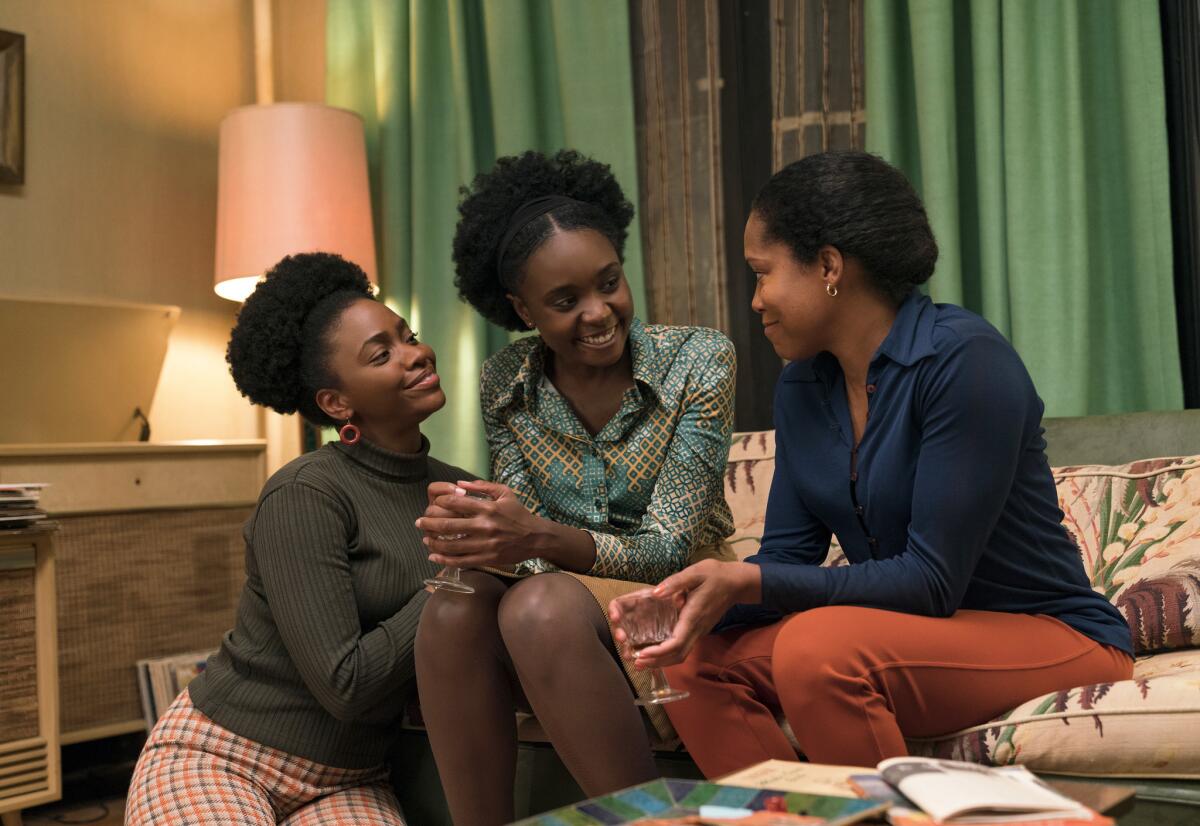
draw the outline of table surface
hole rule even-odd
[[[1043,781],[1057,791],[1102,814],[1116,816],[1126,813],[1132,808],[1136,790],[1133,786],[1117,785],[1101,782],[1093,782],[1055,777],[1042,777]]]

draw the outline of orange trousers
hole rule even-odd
[[[703,637],[684,663],[666,669],[672,687],[689,691],[692,696],[664,707],[703,774],[712,779],[767,759],[796,760],[797,754],[776,720],[783,712],[804,754],[811,762],[872,767],[882,759],[908,754],[904,738],[937,736],[982,723],[1044,693],[1089,684],[1124,680],[1132,677],[1132,659],[1123,652],[1096,642],[1049,616],[962,610],[948,618],[934,618],[861,607],[835,606],[800,612],[769,626],[732,630]]]

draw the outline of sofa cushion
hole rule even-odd
[[[1200,681],[1200,651],[1166,652],[1137,660],[1134,679],[1075,688],[1037,697],[993,721],[940,738],[911,740],[908,744],[912,754],[978,762],[989,765],[1022,764],[1035,771],[1065,774],[1106,776],[1200,778]]]
[[[1121,609],[1132,629],[1136,652],[1148,653],[1200,645],[1200,456],[1144,460],[1120,466],[1084,466],[1053,469],[1066,527],[1077,545],[1093,587]]]
[[[757,553],[763,531],[767,496],[774,473],[775,442],[773,430],[761,432],[734,434],[725,476],[725,495],[733,517],[734,531],[728,540],[740,560]]]
[[[728,540],[740,560],[758,552],[763,533],[767,497],[775,470],[775,435],[773,430],[734,434],[725,477],[725,493],[733,518],[734,532]],[[834,535],[824,565],[830,566],[847,564],[840,545]]]

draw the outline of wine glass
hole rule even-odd
[[[652,589],[645,589],[618,597],[616,601],[620,608],[619,627],[624,631],[629,645],[636,651],[662,642],[669,637],[679,615],[679,607],[673,599],[665,599],[654,596]],[[683,699],[689,696],[688,692],[674,689],[669,685],[665,674],[661,668],[655,668],[650,671],[651,684],[648,696],[640,696],[634,701],[639,706],[658,705]]]
[[[450,566],[445,566],[433,577],[426,578],[423,583],[437,590],[443,590],[456,593],[471,594],[475,591],[474,587],[463,581],[461,577],[461,572],[459,568]],[[462,538],[466,534],[457,534],[453,535],[438,535],[437,539],[453,539]]]
[[[455,593],[471,594],[476,591],[472,586],[462,580],[460,568],[447,565],[441,569],[436,576],[425,579],[423,583],[437,590],[443,590]],[[447,541],[453,541],[465,538],[469,535],[464,533],[434,535],[436,539]],[[491,497],[481,493],[473,492],[466,492],[468,497],[480,500],[491,501]]]

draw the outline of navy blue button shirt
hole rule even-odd
[[[1042,403],[1019,356],[1001,334],[980,317],[953,305],[939,305],[915,291],[901,306],[892,327],[870,363],[867,380],[868,418],[860,444],[855,448],[843,372],[830,353],[787,365],[778,383],[775,402],[776,462],[760,551],[746,560],[762,568],[762,606],[735,605],[717,627],[774,621],[786,614],[827,605],[857,605],[930,616],[947,617],[960,608],[1051,615],[1098,642],[1132,653],[1130,631],[1118,610],[1090,587],[1078,551],[1066,532],[1044,449]],[[833,532],[839,537],[850,566],[821,568]]]

